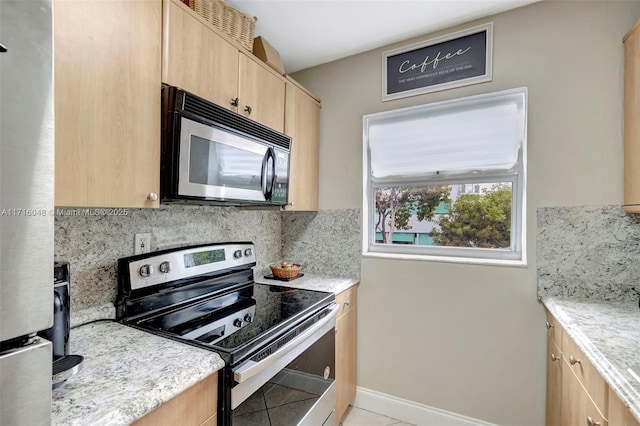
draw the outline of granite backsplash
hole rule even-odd
[[[117,258],[133,255],[135,233],[151,233],[151,251],[202,243],[236,241],[251,241],[255,243],[257,260],[256,272],[268,270],[268,264],[283,259],[289,259],[303,264],[308,273],[324,273],[331,276],[360,277],[360,210],[342,210],[314,212],[282,212],[275,210],[246,210],[234,207],[163,205],[158,209],[124,209],[125,215],[88,215],[84,209],[68,209],[64,215],[60,214],[55,217],[55,260],[71,262],[71,303],[74,310],[115,301],[117,288],[116,263]]]
[[[348,209],[346,210],[327,210],[316,212],[282,212],[282,254],[284,258],[303,265],[306,272],[331,277],[360,278],[361,255],[362,251],[360,209]]]
[[[626,214],[621,206],[589,206],[585,207],[559,207],[537,209],[537,280],[539,297],[551,296],[598,300],[637,301],[640,293],[640,216]]]

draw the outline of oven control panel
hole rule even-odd
[[[190,278],[223,270],[252,264],[256,263],[255,248],[252,243],[227,243],[221,244],[203,245],[164,251],[135,256],[130,258],[120,259],[120,265],[126,264],[128,276],[132,290],[137,290],[182,279]]]

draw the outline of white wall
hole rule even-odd
[[[361,208],[362,190],[362,118],[364,114],[522,86],[529,87],[528,179],[527,220],[529,263],[527,268],[489,267],[428,262],[363,259],[359,292],[358,333],[358,385],[402,398],[503,425],[544,425],[545,349],[544,312],[536,297],[536,208],[546,206],[622,204],[622,163],[623,35],[640,16],[640,2],[546,1],[485,19],[299,72],[294,77],[322,98],[320,204],[322,209]],[[492,82],[384,103],[381,102],[381,51],[426,39],[489,21],[494,21],[494,69]]]

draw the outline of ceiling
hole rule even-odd
[[[287,73],[291,73],[413,37],[426,34],[494,14],[533,3],[540,0],[226,0],[232,5],[246,14],[257,17],[255,36],[261,35],[278,51]]]

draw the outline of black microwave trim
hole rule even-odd
[[[191,113],[197,116],[208,119],[215,123],[222,123],[232,129],[254,137],[262,141],[266,141],[289,150],[291,143],[291,139],[285,135],[279,133],[224,108],[187,93],[185,92],[183,112]]]
[[[290,150],[291,144],[291,138],[285,135],[218,105],[176,87],[163,85],[163,89],[168,91],[169,110],[184,115],[190,115],[202,119],[206,119],[217,125],[221,125],[235,131],[254,137],[259,140]]]
[[[174,86],[162,84],[161,95],[161,174],[160,178],[161,188],[161,203],[206,204],[233,206],[253,205],[258,206],[284,206],[288,201],[288,196],[286,202],[275,202],[270,200],[261,202],[245,200],[222,199],[181,195],[178,191],[180,147],[180,127],[181,117],[185,117],[204,124],[222,128],[247,136],[267,145],[272,145],[277,149],[290,152],[292,141],[290,137],[251,120],[243,116]],[[289,155],[289,169],[291,159]]]

